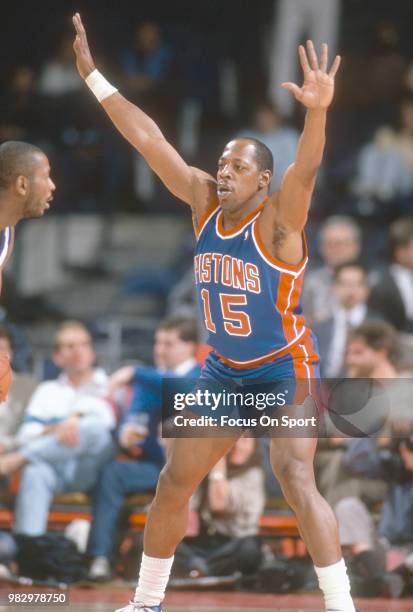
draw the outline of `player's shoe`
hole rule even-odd
[[[139,603],[138,602],[130,601],[128,605],[122,608],[116,610],[115,612],[162,612],[162,607],[160,606],[162,605],[149,607]]]

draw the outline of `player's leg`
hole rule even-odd
[[[349,583],[341,552],[339,541],[337,524],[333,511],[318,491],[316,486],[313,463],[317,444],[317,438],[289,437],[291,438],[273,438],[271,442],[271,462],[274,473],[280,484],[286,500],[294,511],[297,517],[300,531],[315,565],[319,581],[320,587],[323,591],[327,610],[335,610],[339,612],[354,612],[354,605],[351,598]]]
[[[160,476],[155,497],[149,511],[144,540],[144,553],[140,570],[139,581],[134,600],[147,606],[158,606],[163,599],[171,568],[175,549],[184,536],[187,524],[189,499],[200,483],[220,458],[228,452],[235,442],[235,438],[178,438],[171,441],[167,462]]]

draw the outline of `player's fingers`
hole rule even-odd
[[[295,84],[291,82],[285,82],[281,84],[282,89],[283,88],[289,91],[299,100],[301,96],[301,88]]]
[[[73,24],[78,35],[80,32],[79,16],[77,12],[72,18]]]
[[[329,76],[332,78],[334,78],[339,68],[341,62],[341,58],[338,54],[335,58],[333,63],[329,72]]]
[[[328,46],[326,43],[322,43],[321,47],[320,62],[320,70],[324,72],[326,72],[328,63]]]
[[[301,65],[303,70],[305,74],[311,71],[307,56],[305,49],[303,45],[299,45],[299,56]]]
[[[86,32],[82,21],[79,13],[76,13],[74,17],[74,21],[76,30],[78,35],[79,35],[82,40],[86,40]]]
[[[319,68],[317,55],[315,50],[313,42],[311,40],[307,40],[307,51],[310,63],[311,66],[313,70],[318,70],[318,67]]]

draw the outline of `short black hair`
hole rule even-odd
[[[360,262],[356,260],[352,260],[354,261],[349,261],[341,263],[334,268],[333,275],[333,280],[336,281],[343,270],[355,268],[361,271],[367,282],[368,275],[368,271],[366,267]]]
[[[252,137],[247,137],[244,139],[250,142],[254,145],[255,153],[255,158],[259,171],[270,170],[273,174],[274,164],[274,160],[273,155],[271,151],[264,143],[257,139]]]
[[[166,318],[158,325],[157,330],[176,330],[180,339],[184,342],[191,342],[196,343],[199,341],[198,326],[195,318],[179,315],[175,316],[171,316]]]
[[[30,177],[33,171],[34,161],[34,155],[43,154],[42,150],[36,146],[22,141],[6,141],[0,145],[0,190],[5,190],[21,175]]]
[[[375,320],[367,320],[358,327],[351,331],[349,339],[350,340],[361,338],[366,342],[367,346],[375,351],[385,350],[391,362],[395,362],[398,356],[400,346],[398,333],[394,327],[385,321]]]
[[[400,247],[407,247],[413,238],[413,215],[409,215],[400,218],[396,220],[390,225],[389,238],[391,258],[394,259],[396,249]]]

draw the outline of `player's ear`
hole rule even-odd
[[[28,179],[27,177],[23,175],[19,175],[16,180],[15,183],[15,188],[19,196],[26,196],[28,192]]]
[[[259,188],[261,189],[268,186],[270,183],[272,178],[272,174],[270,170],[266,170],[261,172],[260,172],[258,184],[259,184]]]

